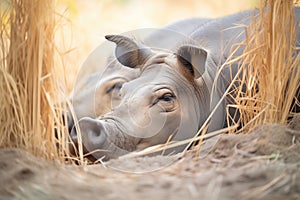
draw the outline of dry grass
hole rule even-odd
[[[236,104],[231,106],[237,108],[240,113],[241,117],[238,123],[243,126],[243,131],[246,132],[258,125],[269,123],[273,123],[286,124],[289,116],[293,101],[300,83],[300,70],[299,66],[300,56],[295,53],[295,38],[296,34],[294,15],[293,0],[270,0],[261,2],[260,10],[261,14],[253,19],[248,29],[247,37],[245,41],[245,51],[241,57],[243,73],[242,78],[238,81],[241,83],[239,87],[235,89],[234,93]],[[267,7],[271,9],[264,9]]]
[[[7,10],[2,11],[0,32],[1,36],[0,44],[2,49],[1,53],[0,74],[0,119],[1,123],[0,130],[0,147],[20,147],[38,156],[49,159],[56,159],[63,160],[68,153],[66,140],[67,134],[62,122],[62,114],[66,105],[60,104],[60,100],[59,96],[61,93],[58,82],[54,65],[55,53],[54,32],[56,24],[54,6],[54,1],[50,0],[38,1],[40,0],[11,0]]]

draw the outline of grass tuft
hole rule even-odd
[[[294,15],[294,5],[292,0],[270,0],[266,1],[262,1],[260,7],[260,15],[254,17],[250,25],[247,29],[247,36],[244,42],[245,50],[239,59],[242,60],[242,75],[239,81],[241,83],[239,87],[234,89],[232,95],[236,102],[236,105],[228,105],[237,109],[240,115],[240,119],[237,123],[243,127],[241,131],[246,132],[258,125],[272,123],[287,124],[289,118],[293,113],[290,112],[292,107],[295,107],[297,92],[300,81],[300,70],[299,66],[300,57],[296,51],[296,29]]]
[[[0,77],[0,120],[1,124],[0,129],[0,148],[11,147],[15,147],[22,148],[38,156],[48,159],[54,159],[64,161],[69,154],[67,140],[68,135],[66,130],[63,125],[63,111],[66,110],[67,104],[60,103],[62,91],[58,79],[58,75],[55,66],[55,52],[54,33],[56,26],[54,5],[54,1],[50,0],[12,0],[7,3],[5,10],[1,10],[0,23],[0,31],[1,37],[0,44],[1,48]]]

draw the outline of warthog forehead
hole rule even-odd
[[[172,68],[175,67],[176,64],[174,62],[176,59],[176,58],[175,54],[171,53],[164,53],[158,52],[160,53],[156,53],[149,58],[143,66],[141,66],[141,70],[142,72],[148,68],[153,66],[154,65],[163,65],[163,64],[167,65]],[[172,60],[173,62],[171,62]]]
[[[189,85],[189,81],[180,73],[180,71],[173,67],[165,63],[161,63],[163,64],[159,64],[148,66],[141,74],[140,79],[145,83],[153,85],[167,85],[177,87],[181,86],[183,87]]]
[[[185,69],[180,66],[179,65],[176,54],[172,53],[166,54],[162,54],[156,55],[150,58],[142,68],[140,76],[140,78],[147,77],[151,82],[164,83],[168,85],[173,84],[179,84],[183,87],[186,87],[195,86],[195,81],[194,77],[190,74]]]

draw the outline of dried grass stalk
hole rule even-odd
[[[236,105],[230,105],[238,109],[241,117],[238,123],[242,125],[245,132],[260,124],[275,123],[286,124],[287,120],[290,115],[290,111],[300,83],[300,70],[299,66],[300,57],[295,50],[295,41],[296,29],[294,15],[293,0],[269,0],[261,2],[260,11],[261,14],[253,19],[248,30],[248,35],[245,41],[245,50],[243,54],[240,58],[243,62],[242,66],[244,72],[240,82],[243,83],[240,87],[235,89],[235,95]]]
[[[62,122],[62,115],[65,105],[59,104],[54,108],[55,103],[60,101],[59,97],[60,91],[56,72],[54,66],[55,51],[54,32],[56,24],[55,20],[54,1],[50,0],[11,0],[8,5],[6,10],[2,11],[0,20],[1,24],[0,30],[1,38],[0,44],[1,48],[0,79],[0,119],[1,123],[0,130],[0,147],[19,147],[29,151],[35,155],[48,159],[58,159],[63,160],[68,153],[66,138],[68,136]]]

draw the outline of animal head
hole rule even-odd
[[[163,143],[170,139],[176,140],[180,140],[192,137],[207,118],[210,112],[210,94],[203,76],[206,70],[207,52],[203,49],[193,45],[182,45],[175,53],[163,51],[154,51],[135,40],[125,36],[115,35],[106,36],[106,38],[116,44],[115,54],[118,61],[123,65],[131,69],[138,69],[140,72],[139,76],[132,80],[123,84],[117,95],[120,100],[116,106],[112,108],[112,111],[103,115],[97,119],[87,118],[82,118],[79,122],[84,146],[87,151],[93,151],[97,149],[105,150],[96,152],[92,155],[97,158],[104,156],[107,158],[115,158],[131,151],[138,150],[154,145]],[[181,151],[185,147],[180,147],[174,151]]]

